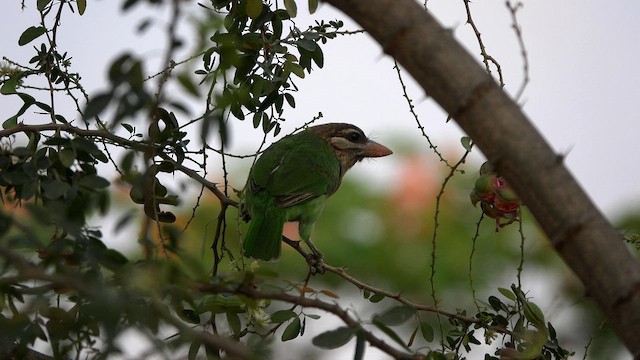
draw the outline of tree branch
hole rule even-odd
[[[498,173],[506,179],[533,214],[557,251],[584,283],[587,293],[594,298],[623,342],[636,357],[640,357],[640,343],[636,340],[640,329],[640,265],[625,246],[620,235],[597,209],[564,165],[561,157],[555,153],[513,100],[499,86],[464,48],[454,39],[451,31],[443,27],[414,0],[374,0],[365,2],[350,0],[327,0],[355,20],[381,45],[384,51],[398,61],[416,80],[458,123],[487,157]]]
[[[248,286],[244,286],[237,288],[229,288],[208,284],[202,284],[197,288],[204,293],[212,293],[216,294],[225,293],[241,294],[254,299],[265,299],[281,301],[298,305],[303,307],[320,309],[333,314],[340,318],[346,325],[352,328],[358,328],[372,346],[376,347],[396,359],[403,360],[408,360],[421,359],[425,356],[418,354],[412,354],[403,352],[391,346],[381,339],[377,337],[369,331],[362,328],[360,322],[349,315],[348,311],[336,304],[301,296],[297,296],[279,292],[263,292]]]

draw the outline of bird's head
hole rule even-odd
[[[323,138],[333,149],[341,165],[342,175],[357,162],[365,158],[381,157],[391,155],[392,151],[388,148],[368,138],[361,129],[353,125],[344,123],[331,123],[310,127],[308,130]]]

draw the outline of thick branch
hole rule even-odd
[[[585,285],[587,293],[594,298],[624,343],[636,357],[640,357],[640,342],[636,341],[640,329],[640,266],[624,245],[620,234],[607,222],[563,164],[562,158],[555,153],[519,108],[462,46],[453,37],[450,31],[444,28],[414,0],[327,0],[353,18],[380,44],[385,52],[395,58],[417,81],[458,123],[471,137],[501,175],[508,181],[531,211],[556,249]]]

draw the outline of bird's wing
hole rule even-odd
[[[266,189],[270,194],[276,198],[276,206],[283,208],[293,206],[325,194],[333,192],[340,182],[340,165],[334,153],[324,140],[312,134],[303,132],[289,137],[284,138],[270,147],[256,163],[252,172],[252,180],[257,187]]]

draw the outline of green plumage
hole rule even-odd
[[[299,232],[303,240],[312,247],[309,238],[315,222],[321,214],[326,198],[338,189],[341,179],[341,166],[336,154],[326,140],[308,129],[297,134],[288,136],[270,146],[258,159],[251,170],[243,192],[243,207],[252,219],[243,242],[243,251],[245,256],[263,260],[277,259],[280,254],[283,224],[288,221],[299,221]]]

